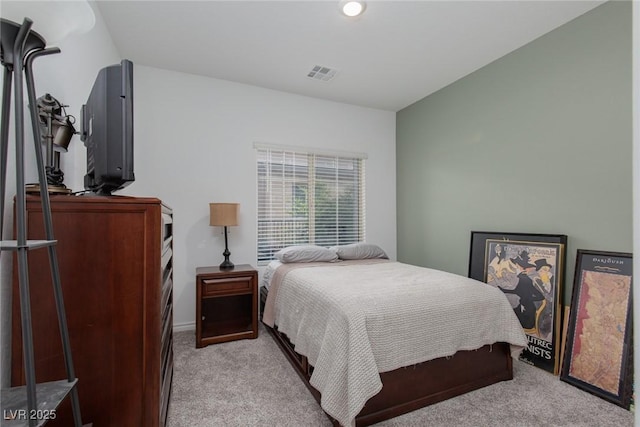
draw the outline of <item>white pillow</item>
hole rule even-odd
[[[290,246],[282,249],[274,254],[275,258],[283,263],[293,263],[316,262],[332,262],[338,260],[338,256],[335,250],[315,245],[299,245],[297,246]]]
[[[387,254],[378,246],[374,244],[361,242],[352,244],[332,247],[331,249],[335,250],[341,260],[354,260],[378,258],[388,259]]]

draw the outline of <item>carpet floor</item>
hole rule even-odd
[[[332,426],[329,421],[268,332],[260,324],[259,337],[254,340],[241,340],[195,349],[195,331],[174,333],[174,377],[167,427],[192,427],[305,426]],[[633,413],[559,380],[557,376],[515,360],[513,381],[501,382],[375,425],[382,427],[400,426],[467,427],[485,426],[524,427],[555,426],[633,427]]]

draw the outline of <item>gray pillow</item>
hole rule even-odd
[[[275,254],[276,259],[284,263],[324,262],[332,262],[338,260],[338,256],[335,250],[315,245],[299,245],[297,246],[291,246],[284,248],[276,253]]]
[[[361,242],[352,244],[332,247],[331,249],[335,250],[341,260],[354,260],[378,258],[388,259],[387,254],[378,246],[374,244]]]

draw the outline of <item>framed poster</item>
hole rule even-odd
[[[633,391],[632,334],[632,281],[633,263],[631,254],[626,253],[578,250],[577,256],[570,315],[564,361],[560,378],[564,381],[576,386],[629,410]]]
[[[567,235],[484,232],[472,231],[469,265],[469,277],[482,281],[498,288],[504,292],[520,322],[527,337],[529,345],[520,355],[521,360],[557,375],[560,368],[560,351],[562,347],[562,291],[565,273]]]

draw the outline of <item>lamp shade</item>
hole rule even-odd
[[[238,213],[239,203],[210,203],[210,226],[238,226]]]
[[[52,123],[52,128],[54,136],[53,143],[53,150],[60,152],[67,152],[72,138],[76,131],[73,125],[73,121],[68,118],[73,116],[68,116],[64,118],[64,121],[59,121],[57,120]]]

